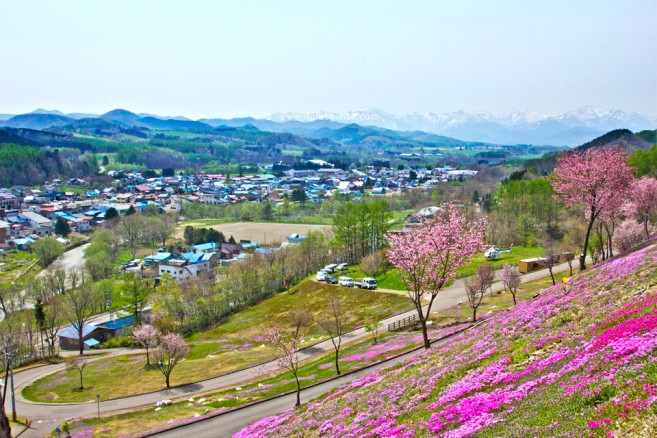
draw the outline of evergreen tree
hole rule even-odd
[[[113,207],[109,207],[105,213],[105,220],[108,222],[112,221],[113,219],[118,218],[119,215],[117,210]]]
[[[68,223],[64,218],[60,217],[56,221],[54,230],[56,234],[66,237],[71,231],[70,227]]]

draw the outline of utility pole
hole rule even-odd
[[[14,357],[12,344],[11,341],[11,336],[9,333],[8,338],[8,347],[9,351],[7,352],[9,368],[9,371],[11,390],[12,419],[16,423],[16,418],[15,395],[14,389],[13,368],[13,357]]]

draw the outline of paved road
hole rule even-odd
[[[58,364],[31,369],[15,374],[15,381],[17,400],[17,412],[21,416],[33,419],[33,428],[22,434],[26,438],[43,436],[64,420],[96,414],[97,407],[94,399],[85,404],[56,404],[32,403],[25,400],[20,396],[21,389],[41,377],[60,370],[64,365]],[[178,387],[168,391],[163,390],[115,400],[101,401],[100,406],[101,413],[134,408],[153,404],[162,399],[188,397],[199,392],[212,391],[239,386],[254,379],[254,370],[248,369],[215,378]],[[457,280],[452,286],[440,293],[433,306],[432,311],[445,310],[466,300],[463,280]],[[328,340],[303,350],[301,359],[308,359],[333,349],[332,343]],[[344,342],[351,342],[372,336],[362,328],[345,335]],[[522,281],[527,282],[547,275],[547,269],[522,275]],[[401,319],[415,314],[414,310],[383,320],[384,326]],[[277,363],[273,361],[260,366],[261,372],[277,368]],[[260,414],[253,414],[255,419],[272,414],[264,408]],[[568,269],[567,263],[555,268],[554,272],[562,272]],[[500,290],[502,286],[499,282],[493,285],[493,291]],[[9,413],[10,404],[8,399],[5,407]],[[294,405],[289,403],[285,406]]]
[[[190,424],[186,426],[157,434],[158,437],[176,437],[213,438],[230,437],[245,427],[266,416],[274,415],[293,407],[296,401],[296,393],[271,400],[210,419]],[[333,389],[362,377],[376,370],[389,367],[418,353],[415,351],[398,357],[388,362],[368,368],[307,389],[302,389],[300,401],[304,404]]]

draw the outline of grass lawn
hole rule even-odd
[[[544,255],[544,249],[536,247],[514,247],[512,252],[504,253],[499,254],[496,259],[488,262],[492,264],[495,269],[501,269],[505,263],[506,264],[516,265],[521,260],[529,258],[534,258]],[[474,274],[477,266],[481,263],[486,261],[485,256],[482,254],[477,255],[469,265],[465,266],[457,271],[457,277],[460,278],[466,277]]]
[[[35,263],[37,257],[32,253],[16,250],[8,250],[0,258],[0,286],[5,287],[9,287],[13,281],[17,289],[23,289],[41,269],[41,265],[36,265],[27,273],[27,269]]]
[[[495,269],[501,269],[503,265],[508,263],[514,265],[520,260],[528,258],[534,258],[543,255],[543,249],[534,247],[515,247],[511,253],[502,253],[494,260],[488,262],[492,264]],[[396,268],[390,268],[385,272],[376,276],[378,287],[385,289],[400,290],[407,290],[406,286],[402,280]],[[486,261],[483,253],[474,258],[470,264],[463,267],[457,271],[457,278],[463,278],[474,274],[477,266],[481,263]],[[349,276],[355,278],[361,278],[366,276],[359,266],[350,266],[347,272],[339,275]]]
[[[312,309],[316,320],[320,321],[329,296],[337,294],[344,298],[345,320],[353,326],[363,325],[363,321],[371,319],[379,320],[403,310],[410,310],[410,303],[404,297],[330,285],[307,280],[287,293],[282,293],[234,315],[224,323],[209,331],[195,335],[189,339],[192,346],[190,355],[176,367],[170,379],[173,386],[205,379],[273,359],[275,353],[264,341],[265,331],[275,322],[287,331],[292,328],[287,318],[287,311],[300,305]],[[24,397],[36,401],[63,402],[88,402],[99,393],[102,399],[117,398],[164,388],[164,379],[159,370],[145,367],[145,354],[134,354],[108,358],[90,362],[84,370],[84,380],[85,390],[79,392],[79,376],[76,371],[71,372],[61,371],[38,380],[23,390]],[[317,323],[309,327],[303,345],[313,344],[324,337]],[[115,375],[122,375],[122,385],[116,385]]]

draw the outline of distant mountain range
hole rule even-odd
[[[29,114],[16,115],[0,114],[0,126],[41,130],[54,127],[74,126],[93,126],[92,120],[103,120],[127,128],[162,130],[181,130],[202,131],[233,128],[288,133],[341,141],[347,139],[354,141],[365,134],[369,136],[374,134],[389,138],[405,138],[435,142],[457,142],[461,141],[501,144],[526,144],[568,146],[575,146],[615,129],[627,129],[638,131],[657,128],[657,118],[634,112],[630,113],[618,110],[602,110],[589,107],[583,107],[557,115],[541,115],[527,111],[517,112],[505,115],[497,115],[485,112],[470,112],[462,111],[444,114],[429,113],[425,114],[415,113],[397,116],[375,108],[343,113],[320,112],[315,114],[295,113],[276,113],[264,119],[258,119],[249,117],[228,119],[206,118],[196,121],[180,116],[173,117],[131,112],[123,109],[117,109],[101,115],[75,113],[65,114],[59,111],[39,109]]]
[[[581,107],[574,110],[556,115],[541,115],[527,110],[504,115],[497,115],[486,112],[471,112],[461,111],[443,114],[430,113],[422,114],[417,112],[399,116],[375,108],[343,113],[334,113],[322,112],[314,114],[292,113],[276,113],[267,119],[285,124],[294,121],[324,120],[345,123],[357,123],[361,125],[371,125],[398,131],[424,131],[468,141],[477,141],[501,144],[542,144],[575,146],[614,129],[629,129],[633,131],[657,128],[657,118],[636,112],[630,113],[618,110],[602,110],[589,107]]]

